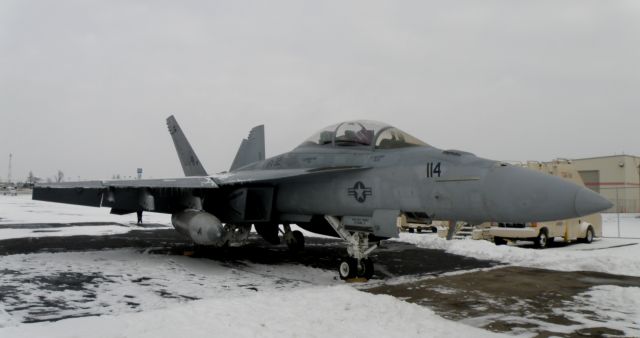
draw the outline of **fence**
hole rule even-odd
[[[640,238],[640,187],[635,187],[599,187],[599,193],[613,203],[613,207],[607,210],[602,213],[603,221],[603,237]]]

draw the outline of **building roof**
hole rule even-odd
[[[598,156],[594,157],[582,158],[575,158],[571,160],[574,161],[587,160],[602,159],[611,158],[628,157],[640,160],[640,156],[631,155],[625,154],[620,154],[618,155]]]

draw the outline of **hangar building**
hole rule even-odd
[[[577,159],[573,159],[572,162],[587,186],[611,201],[615,205],[607,212],[640,213],[640,157],[629,155],[613,155],[608,156]]]

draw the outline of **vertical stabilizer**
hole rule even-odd
[[[206,176],[207,174],[184,134],[173,115],[167,118],[167,125],[172,138],[182,166],[185,174],[185,176]]]
[[[230,169],[232,171],[252,163],[266,159],[265,158],[265,145],[264,124],[253,128],[250,132],[248,138],[242,140],[242,142]]]

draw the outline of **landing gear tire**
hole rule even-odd
[[[367,256],[380,245],[376,244],[370,245],[369,240],[370,233],[359,231],[352,232],[346,229],[340,219],[334,216],[325,216],[326,220],[341,238],[347,242],[347,252],[350,257],[341,260],[339,266],[339,275],[342,280],[352,279],[355,277],[360,277],[366,280],[370,279],[374,273],[374,268],[373,261]]]
[[[300,231],[296,230],[292,232],[297,246],[300,250],[304,249],[305,245],[305,240],[304,236]]]
[[[594,232],[592,227],[588,227],[585,236],[582,240],[582,242],[589,244],[593,242],[594,236]]]
[[[345,280],[352,279],[356,277],[357,275],[358,267],[358,263],[356,259],[352,258],[346,258],[341,261],[339,265],[339,273],[340,279]]]
[[[303,250],[305,245],[305,241],[304,236],[300,231],[296,230],[291,232],[291,239],[287,241],[287,245],[290,251],[294,252],[298,252]]]
[[[368,258],[363,259],[358,262],[358,260],[354,258],[346,258],[340,261],[339,268],[339,275],[340,279],[345,280],[353,279],[357,277],[366,279],[368,280],[372,278],[374,273],[374,268],[373,261]]]
[[[360,265],[359,277],[362,277],[368,280],[372,278],[374,273],[374,269],[373,260],[369,258],[368,258],[361,260]]]
[[[546,229],[542,229],[539,234],[538,237],[535,238],[534,242],[536,247],[542,249],[546,248],[548,244],[548,235]]]
[[[508,241],[501,237],[494,237],[494,244],[498,246],[505,245],[506,245]]]
[[[265,240],[269,243],[273,245],[277,245],[281,243],[279,236],[279,225],[277,224],[258,223],[253,225],[257,233]]]

